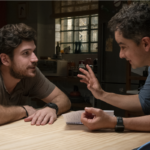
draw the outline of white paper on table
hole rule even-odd
[[[64,118],[66,122],[66,124],[83,124],[81,121],[81,114],[86,111],[82,110],[78,110],[80,111],[77,111],[66,113],[62,115]],[[114,116],[114,110],[103,110],[104,112],[111,116]]]

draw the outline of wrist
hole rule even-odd
[[[44,106],[47,107],[51,108],[51,110],[54,110],[57,116],[58,110],[58,106],[54,103],[48,103]]]
[[[101,100],[103,100],[104,101],[108,94],[108,92],[107,92],[102,89],[100,90],[100,94]]]
[[[26,118],[26,112],[22,106],[20,108],[19,106],[20,112],[20,118]]]
[[[29,116],[27,111],[25,107],[24,106],[20,106],[24,109],[22,109],[24,112],[24,117],[28,117]]]
[[[117,123],[117,119],[116,116],[113,116],[112,118],[111,116],[111,120],[110,127],[108,128],[115,129]]]
[[[115,127],[115,131],[118,132],[123,132],[124,130],[124,125],[123,118],[121,117],[116,117],[117,119],[117,123]]]
[[[55,113],[57,116],[57,114],[56,110],[47,106],[44,108],[48,110],[46,111],[49,111]]]

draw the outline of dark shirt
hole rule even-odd
[[[26,78],[22,79],[21,80],[16,86],[11,94],[8,93],[4,85],[3,79],[1,75],[0,73],[0,105],[8,106],[23,105],[27,102],[26,101],[29,97],[42,99],[45,98],[54,90],[55,86],[52,82],[51,82],[42,74],[38,68],[36,68],[36,73],[35,77],[30,78]]]
[[[149,115],[150,113],[150,66],[148,69],[148,76],[144,85],[140,90],[139,95],[140,102],[144,113],[145,115]]]

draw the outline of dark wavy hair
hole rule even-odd
[[[0,54],[3,53],[7,54],[10,58],[12,61],[13,59],[13,55],[14,49],[18,47],[24,39],[26,41],[31,41],[33,40],[36,46],[36,33],[34,29],[28,26],[23,23],[18,23],[20,24],[10,24],[6,25],[0,29]],[[0,61],[0,66],[2,63],[0,59]]]
[[[128,6],[129,5],[124,5],[122,9],[116,14],[111,19],[108,24],[108,26],[112,32],[118,31],[117,30],[121,32],[123,37],[129,39],[133,40],[138,46],[140,42],[140,40],[144,37],[150,37],[150,9],[149,5],[145,3],[141,3],[137,2],[138,3],[132,3],[132,4]]]

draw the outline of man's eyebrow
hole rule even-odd
[[[22,51],[22,52],[26,51],[30,50],[28,51],[32,51],[33,50],[31,49],[25,49],[23,50]],[[36,51],[36,47],[35,49],[33,51]]]

